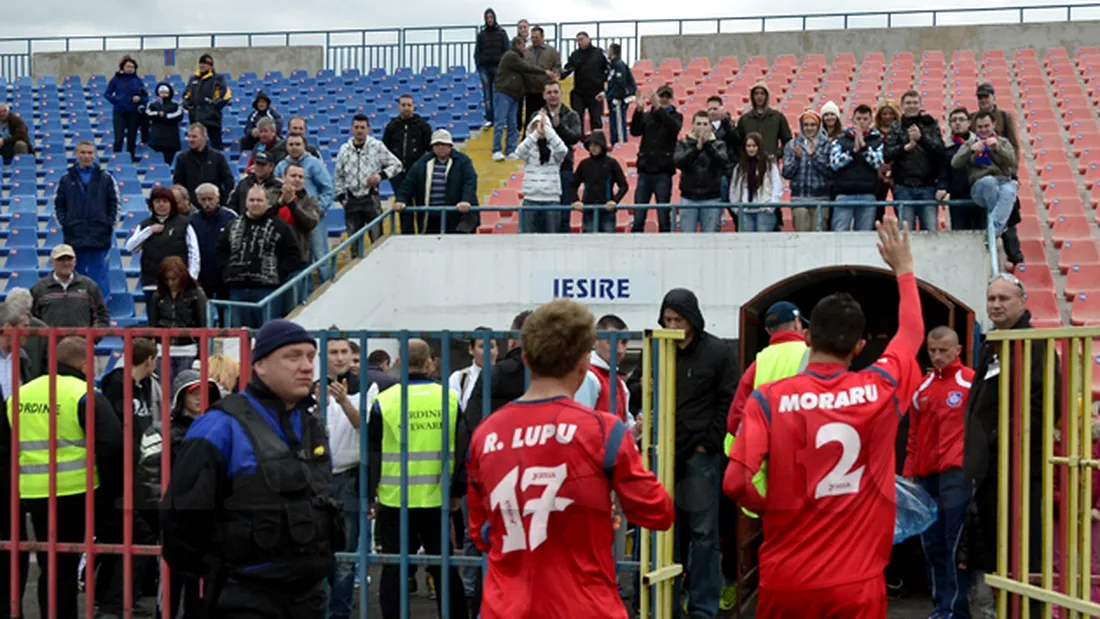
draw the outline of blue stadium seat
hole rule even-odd
[[[37,231],[16,228],[9,231],[6,247],[11,248],[23,248],[36,249],[38,245]]]
[[[331,207],[324,217],[324,221],[331,236],[335,232],[342,232],[346,230],[346,226],[344,213],[344,209],[339,207]]]
[[[121,258],[121,248],[114,246],[109,249],[108,256],[108,267],[112,272],[117,271],[121,272],[123,269],[123,264]]]
[[[38,225],[37,213],[13,212],[9,224],[9,230],[16,229],[32,231],[37,233]]]
[[[112,355],[118,352],[120,355],[124,346],[122,338],[113,336],[109,337],[105,337],[96,343],[95,352],[98,356]]]
[[[11,272],[8,277],[5,292],[17,287],[31,288],[39,278],[37,269],[28,269]]]
[[[126,273],[120,268],[109,268],[109,285],[110,287],[109,294],[113,295],[117,293],[127,293],[128,291]]]
[[[36,215],[38,211],[37,200],[34,196],[16,195],[11,198],[8,210],[9,213],[16,214],[23,213]]]
[[[3,269],[9,271],[22,270],[38,270],[38,259],[37,252],[33,250],[19,249],[10,249]]]
[[[62,231],[57,224],[55,220],[51,226],[49,222],[48,225],[47,233],[44,247],[51,249],[64,242],[64,236]]]
[[[129,318],[134,316],[135,308],[134,297],[129,292],[111,293],[108,297],[106,301],[107,306],[112,318]]]

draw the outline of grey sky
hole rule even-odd
[[[484,7],[493,5],[503,23],[510,26],[523,16],[536,23],[540,20],[550,22],[623,19],[669,19],[699,17],[772,15],[883,10],[882,0],[839,0],[828,4],[803,0],[771,0],[762,7],[758,3],[740,2],[720,3],[698,2],[675,5],[651,0],[555,0],[548,2],[521,0],[487,4],[484,0],[372,0],[353,2],[345,0],[266,0],[257,3],[244,0],[190,0],[183,2],[164,0],[127,1],[121,0],[42,0],[17,3],[18,9],[7,14],[15,19],[0,20],[0,37],[205,32],[260,32],[276,30],[379,28],[410,26],[468,25],[480,22]],[[988,0],[937,0],[927,4],[911,0],[896,8],[954,8],[990,6]],[[1065,14],[1054,11],[1031,11],[1030,20],[1059,20]],[[1011,11],[986,15],[981,21],[1006,21],[1014,18]],[[928,17],[900,18],[894,24],[927,25]],[[949,16],[940,23],[975,23],[975,17]],[[724,23],[725,30],[752,28],[754,23]],[[1058,6],[1065,3],[1052,0],[1029,0],[1026,4]],[[1079,10],[1078,17],[1100,18],[1100,10]],[[836,22],[818,21],[813,27],[835,27]],[[649,26],[655,32],[668,32],[659,26]],[[784,30],[796,25],[772,24]],[[870,21],[860,25],[873,27],[880,24]]]

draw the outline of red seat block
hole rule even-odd
[[[1055,287],[1052,273],[1049,266],[1043,263],[1033,263],[1029,264],[1025,263],[1017,266],[1015,274],[1024,285],[1029,294],[1033,291],[1044,290],[1055,291]]]
[[[1100,294],[1100,263],[1073,265],[1067,274],[1064,289],[1066,299],[1072,301],[1080,294],[1090,292]]]
[[[1061,247],[1066,241],[1082,242],[1093,241],[1093,238],[1088,220],[1082,215],[1078,216],[1059,216],[1053,225],[1052,238],[1055,247]]]
[[[1100,251],[1094,241],[1089,240],[1084,242],[1075,242],[1069,241],[1065,242],[1059,254],[1058,261],[1058,265],[1060,270],[1063,274],[1067,273],[1072,266],[1089,263],[1100,263]]]
[[[1080,293],[1072,304],[1071,311],[1071,324],[1078,326],[1091,326],[1100,325],[1100,294]]]
[[[1062,325],[1062,319],[1058,309],[1056,296],[1052,290],[1042,290],[1034,291],[1028,290],[1026,306],[1032,315],[1032,324],[1038,328],[1045,328],[1058,327]]]

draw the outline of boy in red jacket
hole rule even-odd
[[[611,413],[597,412],[571,400],[589,370],[589,354],[595,342],[594,316],[582,305],[565,298],[540,307],[527,318],[521,330],[523,358],[531,377],[527,393],[483,420],[473,434],[468,462],[470,531],[473,542],[489,556],[480,611],[481,619],[625,619],[629,617],[617,590],[612,544],[611,491],[615,492],[629,521],[650,529],[666,530],[673,524],[674,512],[670,495],[651,472],[646,471],[624,423]]]
[[[921,537],[937,616],[970,618],[968,597],[969,575],[965,569],[960,569],[955,557],[972,489],[962,470],[966,403],[975,371],[964,365],[959,357],[961,349],[956,331],[942,325],[929,332],[926,345],[934,369],[925,376],[913,397],[910,412],[910,425],[903,474],[910,479],[915,479],[937,502],[939,511],[937,520]]]

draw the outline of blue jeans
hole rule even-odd
[[[938,230],[938,205],[920,206],[911,206],[901,205],[899,223],[908,222],[910,230],[916,230],[916,225],[919,220],[921,230],[932,231]],[[912,201],[926,201],[935,199],[935,187],[912,187],[901,185],[895,185],[893,189],[894,199],[901,202]]]
[[[569,214],[562,211],[551,211],[538,209],[539,206],[562,206],[557,202],[534,201],[524,199],[523,207],[531,206],[536,208],[520,208],[520,233],[535,233],[550,234],[559,232],[561,216]]]
[[[509,155],[516,150],[519,132],[517,123],[519,111],[519,101],[506,93],[494,92],[493,97],[494,122],[493,133],[493,153],[504,152]],[[502,143],[505,139],[504,132],[507,128],[506,150],[502,151]]]
[[[260,328],[264,322],[264,315],[262,309],[250,309],[235,307],[231,307],[228,312],[229,316],[226,321],[227,328],[243,327]],[[231,288],[230,293],[230,301],[257,303],[276,289],[264,286],[263,288]],[[273,317],[278,317],[282,314],[277,310],[273,312]]]
[[[322,213],[322,218],[318,225],[314,227],[310,234],[310,258],[312,263],[317,263],[330,251],[328,235],[328,229],[324,222],[324,213]],[[330,264],[327,262],[318,269],[319,270],[322,282],[331,279],[333,275],[332,269]]]
[[[722,207],[718,206],[712,208],[691,208],[679,210],[679,232],[692,233],[696,232],[697,225],[701,228],[701,232],[708,233],[718,232]],[[718,199],[712,200],[694,200],[681,198],[681,204],[688,205],[695,205],[710,202],[718,202]]]
[[[562,187],[561,204],[565,205],[571,204],[572,200],[572,192],[571,185],[574,178],[574,172],[572,168],[568,166],[560,171],[561,189]],[[571,218],[570,213],[562,212],[559,218],[559,232],[564,234],[571,233]]]
[[[718,613],[720,596],[723,585],[721,571],[721,559],[718,522],[722,475],[720,454],[695,452],[681,465],[683,473],[677,484],[676,498],[676,537],[675,542],[677,559],[688,573],[688,615],[711,619]],[[680,608],[680,603],[677,599],[673,608]]]
[[[483,95],[483,99],[485,110],[485,120],[488,122],[494,122],[494,89],[498,68],[497,66],[479,68],[478,72],[481,80]]]
[[[776,224],[776,215],[775,211],[768,212],[762,211],[755,213],[744,212],[739,215],[739,232],[773,232]]]
[[[1010,180],[985,175],[971,186],[971,194],[973,201],[989,211],[991,223],[994,227],[996,234],[1000,235],[1005,229],[1008,219],[1012,212],[1017,195],[1018,188],[1016,184]]]
[[[109,272],[108,255],[110,250],[76,249],[76,263],[75,268],[76,272],[90,278],[96,283],[105,299],[110,295]]]
[[[857,195],[838,195],[835,199],[837,206],[833,207],[832,220],[832,231],[850,231],[854,223],[856,231],[872,231],[874,227],[876,209],[872,207],[838,206],[842,203],[875,202],[875,194],[859,194]]]
[[[616,220],[616,212],[612,211],[608,211],[601,207],[595,210],[585,210],[583,214],[583,231],[586,233],[596,232],[607,233],[614,233],[617,231]]]
[[[955,467],[934,475],[917,478],[917,482],[936,500],[939,511],[937,521],[921,535],[929,581],[932,587],[933,602],[938,610],[950,611],[953,618],[970,619],[968,595],[970,580],[968,571],[958,569],[958,563],[955,559],[962,534],[967,506],[971,497],[970,485],[961,468]]]
[[[636,188],[634,199],[636,205],[648,205],[654,197],[657,204],[667,204],[671,203],[672,179],[672,174],[659,174],[639,173]],[[644,232],[645,222],[650,209],[646,208],[634,209],[632,232]],[[671,209],[662,209],[657,211],[658,224],[660,232],[671,232]]]
[[[467,566],[459,569],[465,595],[468,599],[479,597],[479,590],[482,580],[481,567]],[[467,498],[463,497],[460,503],[464,522],[468,524],[464,529],[464,535],[462,547],[462,555],[468,557],[481,557],[481,552],[472,541],[469,534],[469,515]]]
[[[334,498],[343,502],[346,531],[346,542],[342,552],[357,552],[359,539],[359,471],[357,467],[351,470],[333,475],[332,492]],[[331,584],[328,612],[328,619],[347,619],[351,617],[356,601],[354,593],[355,577],[357,562],[337,561],[335,571],[330,580]]]
[[[630,105],[621,100],[608,100],[608,108],[610,128],[610,143],[613,145],[617,143],[629,141],[629,130],[627,126],[627,109]]]

